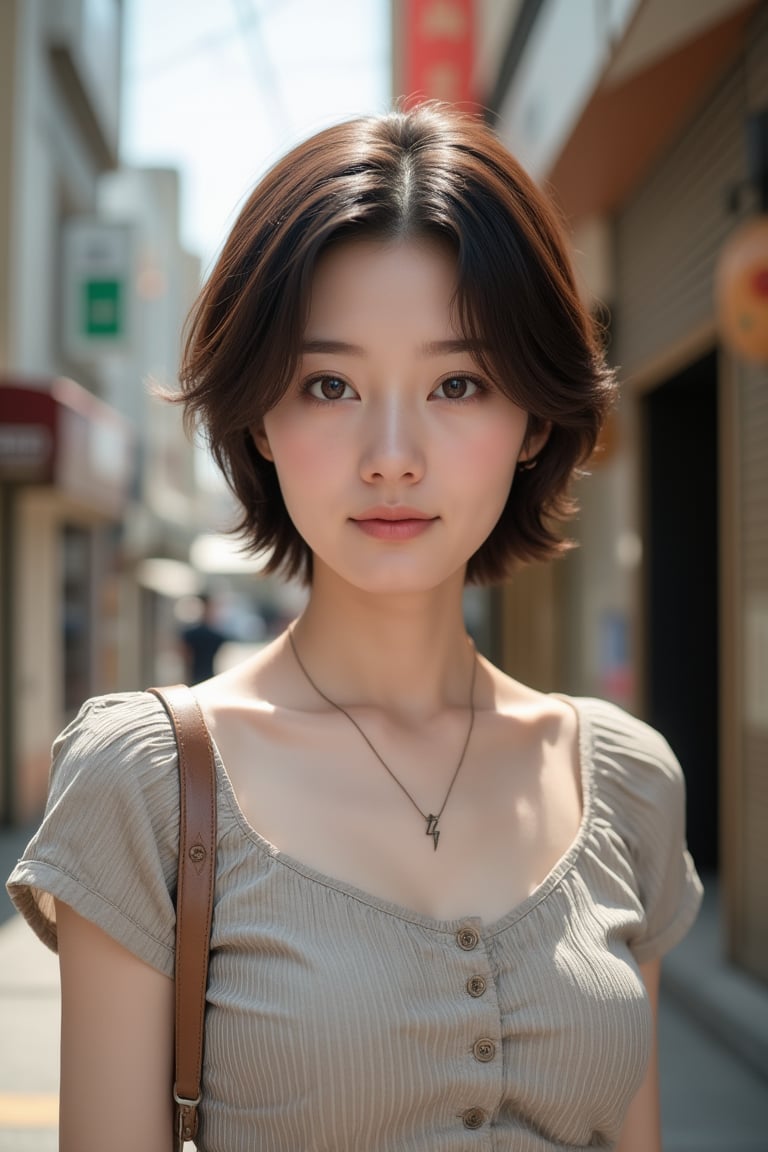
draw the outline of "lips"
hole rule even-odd
[[[440,518],[431,516],[419,510],[404,506],[379,506],[365,511],[358,516],[352,518],[352,522],[365,534],[376,539],[396,542],[410,540],[426,532]]]
[[[373,520],[390,521],[388,522],[413,520],[429,521],[437,518],[416,509],[402,505],[391,506],[385,505],[374,507],[352,518],[358,522]]]

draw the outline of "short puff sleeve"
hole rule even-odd
[[[57,950],[54,898],[60,899],[151,966],[172,977],[174,969],[175,911],[179,816],[178,766],[174,736],[161,703],[147,693],[125,693],[90,699],[54,743],[48,800],[43,821],[8,880],[8,890],[12,901],[44,943]]]
[[[605,822],[618,834],[625,845],[643,914],[640,924],[630,943],[635,959],[641,964],[665,954],[683,938],[696,918],[702,898],[702,886],[685,841],[685,781],[679,762],[666,741],[657,731],[614,705],[592,700],[596,807]]]

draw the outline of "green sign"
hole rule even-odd
[[[120,280],[87,280],[83,286],[83,301],[82,332],[86,337],[107,338],[119,338],[123,333],[122,294]]]

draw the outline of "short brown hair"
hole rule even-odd
[[[349,238],[438,237],[450,244],[457,258],[457,314],[466,337],[481,344],[477,358],[499,388],[529,413],[529,435],[550,425],[549,437],[531,469],[519,470],[498,523],[468,563],[467,580],[478,583],[502,580],[516,563],[549,558],[570,547],[553,529],[576,509],[569,492],[571,478],[590,456],[616,387],[591,318],[578,298],[562,227],[551,204],[487,126],[477,119],[434,104],[340,123],[301,143],[270,170],[249,197],[191,314],[180,378],[187,428],[202,425],[214,457],[244,509],[238,527],[252,550],[272,553],[268,569],[311,580],[311,552],[286,513],[274,465],[259,454],[249,431],[280,399],[294,374],[307,314],[312,274],[319,254],[333,242]]]

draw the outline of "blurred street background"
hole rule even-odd
[[[707,886],[704,910],[692,933],[665,961],[660,1039],[665,1152],[768,1152],[768,0],[196,0],[0,0],[0,873],[5,879],[44,805],[51,740],[89,695],[195,678],[207,662],[221,669],[273,635],[302,608],[302,590],[263,575],[263,559],[244,557],[226,533],[236,513],[202,446],[185,439],[179,410],[157,396],[175,385],[185,316],[250,187],[291,144],[341,117],[386,110],[394,97],[445,99],[484,115],[536,180],[551,190],[569,231],[582,295],[601,322],[622,396],[580,487],[575,550],[564,560],[522,572],[504,589],[467,591],[465,617],[478,646],[511,674],[541,689],[611,699],[662,729],[682,763],[687,780],[689,845]],[[21,923],[3,892],[0,902],[0,1152],[41,1152],[56,1148],[58,1000],[56,962]]]

